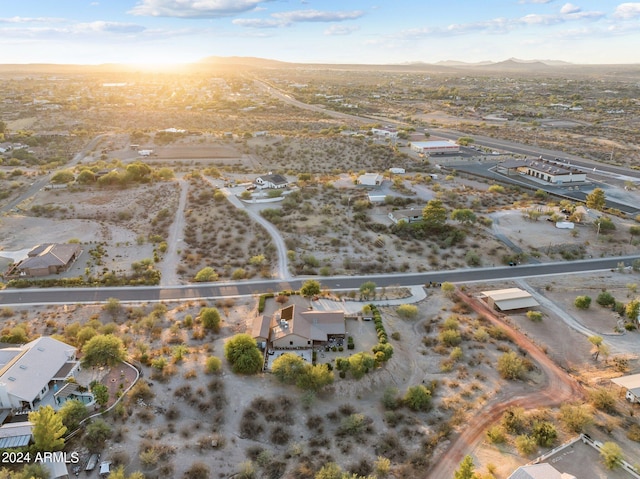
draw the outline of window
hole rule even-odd
[[[293,341],[290,341],[290,345],[293,345]]]

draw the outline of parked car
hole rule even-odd
[[[108,461],[104,461],[100,464],[100,468],[99,473],[101,477],[105,478],[109,476],[110,472],[110,464],[112,464]]]

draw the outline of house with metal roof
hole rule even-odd
[[[628,401],[635,403],[640,403],[640,374],[634,374],[632,375],[622,376],[622,377],[611,379],[613,383],[627,390],[625,396]]]
[[[529,308],[539,306],[539,303],[534,299],[530,293],[519,288],[509,288],[505,289],[486,291],[481,292],[482,298],[486,300],[489,306],[500,311],[504,311]]]
[[[562,473],[549,464],[544,463],[523,466],[517,469],[514,473],[510,475],[508,479],[576,479],[576,477],[567,473]]]
[[[37,408],[45,396],[52,390],[56,391],[62,387],[68,379],[78,371],[80,363],[76,359],[76,348],[72,346],[47,336],[43,336],[24,345],[0,350],[0,409],[33,410]]]

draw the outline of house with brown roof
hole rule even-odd
[[[252,335],[259,345],[263,343],[271,349],[287,349],[310,348],[327,344],[331,339],[344,338],[346,334],[344,311],[340,310],[330,311],[322,311],[311,309],[303,298],[292,297],[293,304],[287,306],[277,311],[272,315],[267,315],[255,318],[252,329]]]
[[[39,245],[35,247],[27,254],[28,258],[21,262],[13,269],[12,273],[21,276],[32,277],[43,276],[60,273],[68,269],[78,257],[82,251],[79,244],[65,243],[50,243]]]

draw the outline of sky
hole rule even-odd
[[[557,60],[587,64],[640,63],[640,3],[603,0],[487,0],[88,0],[0,0],[0,63],[44,63],[89,64],[116,63],[141,64],[194,62],[209,56],[250,56],[292,62],[321,63],[397,64],[411,62],[434,63],[447,60],[471,62],[505,60],[511,58],[530,60]]]

